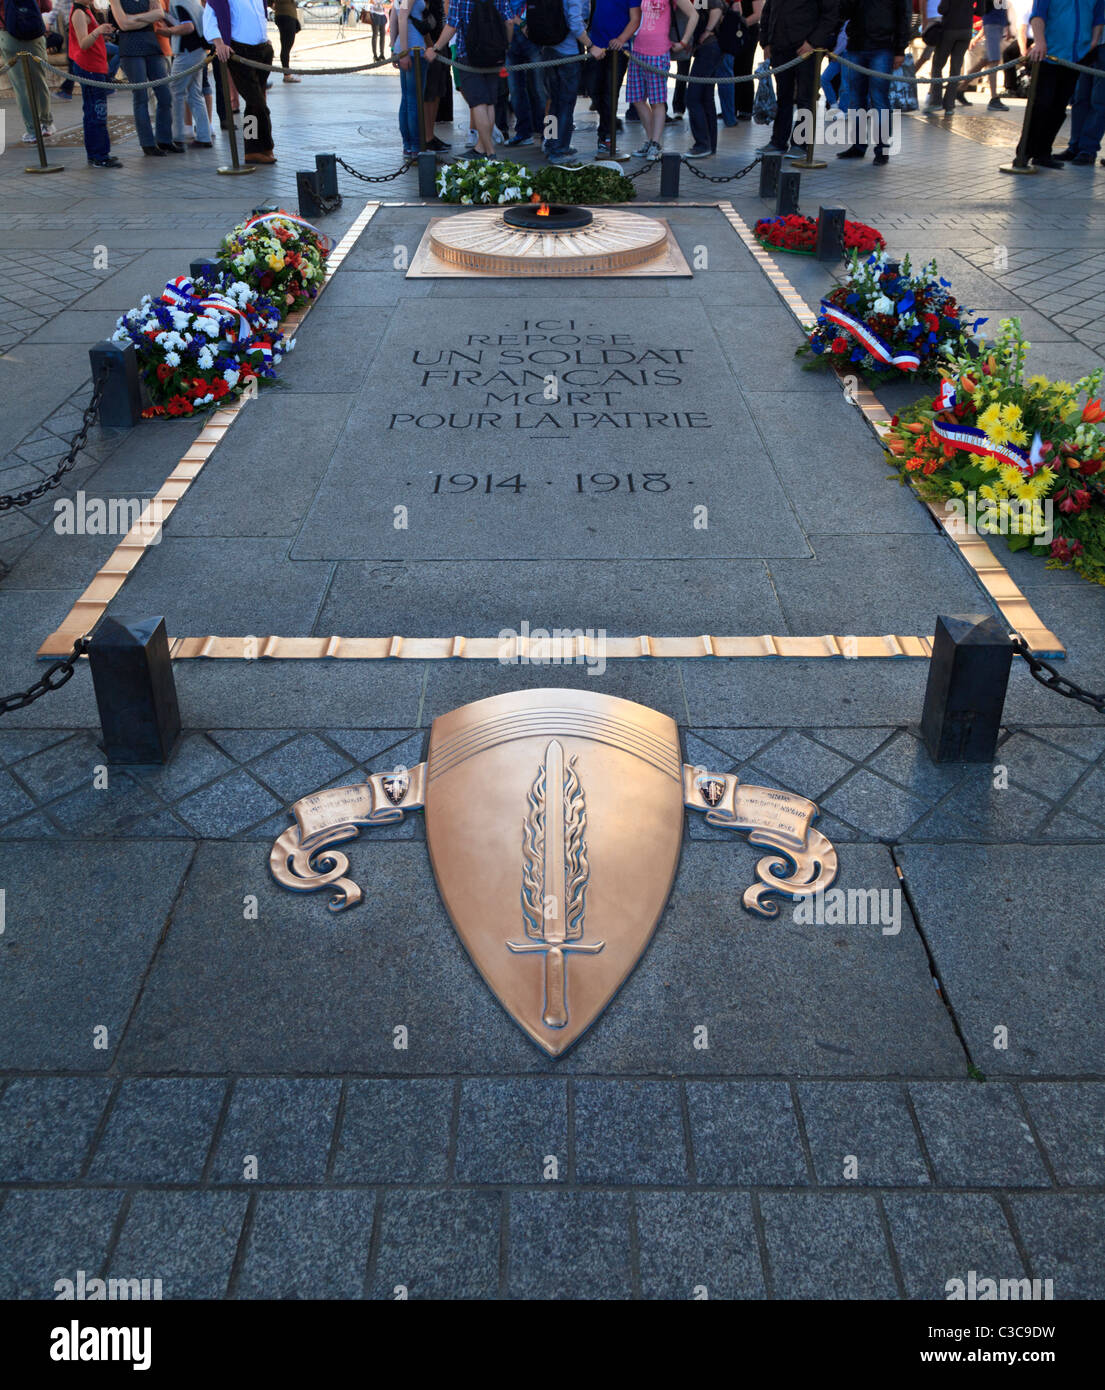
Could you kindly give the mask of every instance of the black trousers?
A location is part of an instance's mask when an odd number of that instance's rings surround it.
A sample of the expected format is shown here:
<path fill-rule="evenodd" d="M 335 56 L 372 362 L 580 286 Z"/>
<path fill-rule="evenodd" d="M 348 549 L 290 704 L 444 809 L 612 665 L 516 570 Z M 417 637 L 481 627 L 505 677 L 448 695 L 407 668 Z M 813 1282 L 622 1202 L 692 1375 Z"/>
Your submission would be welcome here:
<path fill-rule="evenodd" d="M 1073 70 L 1048 62 L 1040 63 L 1035 100 L 1026 136 L 1027 158 L 1047 158 L 1051 154 L 1054 141 L 1063 123 L 1068 105 L 1073 97 L 1079 74 Z M 1080 62 L 1085 63 L 1087 58 L 1081 58 Z"/>
<path fill-rule="evenodd" d="M 777 111 L 772 130 L 771 143 L 783 149 L 789 149 L 796 107 L 810 111 L 814 111 L 814 76 L 816 64 L 815 55 L 811 54 L 805 60 L 775 77 L 777 100 Z M 771 64 L 773 68 L 789 62 L 797 56 L 797 49 L 771 45 Z"/>
<path fill-rule="evenodd" d="M 691 64 L 690 59 L 676 61 L 677 79 L 675 85 L 672 101 L 672 114 L 684 114 L 686 109 L 686 101 L 687 83 L 678 79 L 689 75 Z"/>
<path fill-rule="evenodd" d="M 598 73 L 595 91 L 595 101 L 598 112 L 598 131 L 600 139 L 609 139 L 611 128 L 611 89 L 612 75 L 616 74 L 616 92 L 620 92 L 628 64 L 628 59 L 625 52 L 607 49 L 603 57 L 596 65 Z"/>
<path fill-rule="evenodd" d="M 753 70 L 759 38 L 759 24 L 748 26 L 748 44 L 734 57 L 733 70 L 735 76 L 749 76 Z M 733 84 L 735 112 L 752 116 L 756 82 L 748 82 Z"/>
<path fill-rule="evenodd" d="M 300 27 L 299 21 L 291 16 L 277 14 L 274 19 L 280 36 L 280 66 L 286 70 L 290 67 L 290 57 L 296 34 Z"/>
<path fill-rule="evenodd" d="M 268 153 L 273 147 L 271 120 L 265 94 L 268 74 L 256 69 L 230 59 L 230 72 L 244 105 L 243 144 L 246 153 Z M 258 45 L 249 45 L 232 40 L 230 47 L 235 55 L 260 63 L 271 64 L 274 56 L 272 45 L 266 42 Z"/>

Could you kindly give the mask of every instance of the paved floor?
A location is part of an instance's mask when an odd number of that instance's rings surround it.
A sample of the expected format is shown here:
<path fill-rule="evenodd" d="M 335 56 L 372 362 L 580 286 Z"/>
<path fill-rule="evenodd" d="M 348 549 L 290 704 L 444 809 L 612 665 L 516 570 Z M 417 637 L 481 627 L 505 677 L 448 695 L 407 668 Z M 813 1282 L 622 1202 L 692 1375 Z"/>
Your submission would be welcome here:
<path fill-rule="evenodd" d="M 950 1278 L 1052 1278 L 1057 1298 L 1101 1297 L 1105 1287 L 1105 972 L 1095 940 L 1105 794 L 1105 725 L 1015 671 L 997 768 L 932 767 L 916 736 L 925 671 L 922 662 L 612 662 L 600 681 L 579 668 L 502 668 L 482 663 L 189 662 L 175 668 L 186 734 L 167 769 L 112 769 L 105 789 L 87 672 L 0 727 L 0 875 L 5 973 L 0 1061 L 0 1292 L 47 1298 L 60 1277 L 162 1277 L 166 1297 L 543 1296 L 941 1298 Z M 835 388 L 793 366 L 794 324 L 718 213 L 685 200 L 728 196 L 748 222 L 764 212 L 750 180 L 708 187 L 684 172 L 684 201 L 668 213 L 685 253 L 708 252 L 693 281 L 591 283 L 584 298 L 558 287 L 405 281 L 393 259 L 425 226 L 411 175 L 371 187 L 342 176 L 346 205 L 326 225 L 340 234 L 369 195 L 408 205 L 382 208 L 309 320 L 275 390 L 239 422 L 116 604 L 197 632 L 494 632 L 519 620 L 672 632 L 929 631 L 935 612 L 986 601 L 917 504 L 885 480 L 883 459 Z M 461 948 L 434 890 L 419 818 L 367 833 L 349 852 L 367 903 L 341 918 L 274 885 L 267 850 L 297 796 L 421 757 L 432 717 L 502 688 L 565 683 L 628 696 L 676 717 L 686 759 L 818 799 L 846 888 L 901 890 L 899 929 L 754 921 L 738 905 L 757 854 L 700 823 L 688 826 L 675 890 L 651 948 L 608 1011 L 563 1061 L 541 1056 L 496 1004 Z M 1 156 L 3 492 L 48 474 L 87 397 L 87 350 L 140 295 L 182 269 L 255 204 L 294 201 L 294 170 L 327 149 L 376 174 L 395 170 L 394 78 L 344 76 L 274 89 L 279 165 L 238 181 L 213 174 L 226 150 L 155 163 L 120 144 L 125 171 L 106 177 L 63 149 L 64 175 L 27 177 L 21 148 Z M 1021 316 L 1039 369 L 1073 376 L 1102 360 L 1102 175 L 1085 169 L 1012 181 L 996 170 L 1018 129 L 1019 103 L 1008 121 L 980 113 L 907 121 L 902 152 L 886 170 L 836 166 L 803 178 L 802 207 L 839 203 L 913 254 L 935 254 L 962 299 L 990 317 Z M 641 353 L 689 353 L 682 383 L 627 384 L 625 408 L 709 415 L 709 446 L 653 433 L 518 447 L 526 430 L 388 428 L 393 414 L 483 411 L 487 383 L 421 383 L 414 354 L 446 352 L 552 312 Z M 52 500 L 0 519 L 0 691 L 34 679 L 34 655 L 115 540 L 54 534 Z M 61 495 L 149 496 L 182 453 L 193 426 L 150 422 L 124 436 L 95 433 Z M 1068 670 L 1091 687 L 1105 686 L 1103 591 L 1012 556 L 1008 568 L 1069 649 Z M 573 493 L 575 475 L 651 472 L 692 484 L 677 498 Z M 435 475 L 504 479 L 521 470 L 529 487 L 476 498 L 432 491 Z M 762 133 L 724 131 L 717 173 L 739 170 Z M 809 301 L 829 282 L 822 266 L 793 257 L 784 268 Z M 409 492 L 419 498 L 402 552 L 386 516 Z M 699 539 L 682 517 L 702 491 L 712 522 Z"/>

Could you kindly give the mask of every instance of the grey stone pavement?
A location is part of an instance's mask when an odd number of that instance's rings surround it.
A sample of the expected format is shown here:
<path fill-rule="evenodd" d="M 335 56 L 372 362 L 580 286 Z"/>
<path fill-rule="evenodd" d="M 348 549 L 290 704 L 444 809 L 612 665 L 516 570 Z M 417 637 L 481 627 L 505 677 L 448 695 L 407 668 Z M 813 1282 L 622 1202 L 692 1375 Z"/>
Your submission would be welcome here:
<path fill-rule="evenodd" d="M 605 673 L 476 663 L 187 662 L 175 668 L 186 734 L 166 769 L 118 769 L 96 790 L 97 728 L 88 674 L 0 724 L 0 1006 L 0 1295 L 48 1299 L 60 1277 L 161 1277 L 167 1298 L 695 1298 L 942 1298 L 950 1278 L 1052 1278 L 1057 1299 L 1105 1295 L 1105 972 L 1101 951 L 1105 722 L 1014 672 L 996 767 L 933 767 L 918 741 L 923 662 L 612 661 Z M 928 632 L 937 611 L 987 611 L 987 598 L 914 501 L 885 480 L 884 460 L 834 385 L 793 365 L 799 330 L 718 212 L 689 202 L 729 197 L 747 222 L 766 211 L 750 181 L 710 186 L 684 172 L 682 202 L 664 210 L 683 249 L 710 256 L 691 281 L 407 282 L 392 261 L 426 226 L 411 175 L 377 186 L 342 177 L 345 205 L 325 226 L 340 235 L 368 196 L 406 205 L 383 207 L 310 317 L 275 389 L 246 411 L 111 611 L 166 614 L 173 634 L 495 632 L 518 621 L 634 632 Z M 418 816 L 347 846 L 366 904 L 344 915 L 276 888 L 267 851 L 297 796 L 421 758 L 433 716 L 501 689 L 569 684 L 642 701 L 677 719 L 687 760 L 817 799 L 847 888 L 902 890 L 899 930 L 751 919 L 739 905 L 758 854 L 740 838 L 689 823 L 675 889 L 651 947 L 606 1012 L 563 1060 L 540 1055 L 494 1000 L 464 953 L 435 891 Z M 294 171 L 329 149 L 368 173 L 396 168 L 395 79 L 334 76 L 272 91 L 279 164 L 240 181 L 214 175 L 226 149 L 155 163 L 123 141 L 118 175 L 85 169 L 79 144 L 57 150 L 64 175 L 26 177 L 22 147 L 0 155 L 2 493 L 48 474 L 88 396 L 87 346 L 257 204 L 294 205 Z M 803 177 L 802 209 L 836 203 L 885 232 L 894 250 L 935 256 L 962 299 L 990 317 L 1021 316 L 1038 369 L 1073 377 L 1102 360 L 1105 287 L 1103 172 L 1004 177 L 1023 107 L 1008 117 L 909 118 L 902 152 L 887 169 L 833 167 Z M 395 435 L 392 413 L 485 409 L 470 387 L 418 383 L 411 358 L 556 315 L 648 350 L 689 353 L 680 386 L 629 387 L 622 409 L 709 413 L 709 442 L 641 434 L 519 448 L 524 430 Z M 53 497 L 0 521 L 0 692 L 35 679 L 34 655 L 116 540 L 53 533 Z M 96 431 L 60 496 L 149 496 L 182 453 L 194 426 L 149 422 L 124 435 Z M 1086 686 L 1105 688 L 1105 592 L 1069 575 L 1003 556 Z M 570 494 L 583 464 L 619 475 L 661 471 L 713 512 L 701 546 L 671 511 Z M 521 469 L 532 485 L 501 497 L 429 496 L 435 473 L 505 477 Z M 762 130 L 723 131 L 717 174 L 743 167 Z M 830 283 L 824 267 L 792 257 L 782 267 L 809 302 Z M 402 551 L 389 516 L 410 495 L 416 520 Z"/>

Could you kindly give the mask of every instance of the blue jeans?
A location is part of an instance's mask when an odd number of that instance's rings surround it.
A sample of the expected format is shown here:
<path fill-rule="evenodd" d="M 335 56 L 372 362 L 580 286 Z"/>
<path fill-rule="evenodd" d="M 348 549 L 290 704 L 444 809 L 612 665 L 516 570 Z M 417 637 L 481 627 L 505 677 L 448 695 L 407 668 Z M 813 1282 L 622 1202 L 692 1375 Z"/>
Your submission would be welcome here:
<path fill-rule="evenodd" d="M 718 97 L 720 104 L 723 121 L 727 127 L 736 124 L 735 85 L 731 83 L 718 83 Z M 722 53 L 718 71 L 719 76 L 732 76 L 734 71 L 733 64 L 733 55 Z"/>
<path fill-rule="evenodd" d="M 551 113 L 555 121 L 553 138 L 546 140 L 544 146 L 546 155 L 558 155 L 569 149 L 574 128 L 574 111 L 580 83 L 580 62 L 561 64 L 544 70 Z M 554 47 L 546 47 L 541 50 L 541 57 L 545 60 L 558 59 L 564 56 Z"/>
<path fill-rule="evenodd" d="M 399 112 L 399 126 L 404 152 L 419 152 L 420 146 L 418 99 L 413 59 L 410 66 L 407 70 L 400 69 L 401 94 Z M 424 97 L 427 70 L 427 64 L 422 61 L 423 93 Z M 434 133 L 428 132 L 428 138 Z"/>
<path fill-rule="evenodd" d="M 831 109 L 837 105 L 840 88 L 842 84 L 842 67 L 835 55 L 826 65 L 822 73 L 820 81 L 821 89 L 824 95 L 827 109 Z"/>
<path fill-rule="evenodd" d="M 105 159 L 110 153 L 110 142 L 107 121 L 107 92 L 101 88 L 85 85 L 82 79 L 87 79 L 91 82 L 102 82 L 107 80 L 104 74 L 90 72 L 71 62 L 71 70 L 75 79 L 80 81 L 83 105 L 83 135 L 87 158 L 91 160 Z"/>
<path fill-rule="evenodd" d="M 694 144 L 706 146 L 716 153 L 717 143 L 717 111 L 715 101 L 715 85 L 706 82 L 686 84 L 686 111 Z M 715 77 L 722 56 L 719 44 L 714 40 L 706 44 L 693 56 L 689 76 L 701 78 Z"/>
<path fill-rule="evenodd" d="M 191 111 L 193 119 L 193 139 L 201 143 L 210 143 L 212 139 L 209 120 L 202 94 L 202 66 L 205 55 L 203 50 L 189 50 L 174 55 L 172 70 L 175 78 L 169 85 L 172 96 L 173 130 L 175 143 L 184 143 L 186 138 L 185 107 Z"/>
<path fill-rule="evenodd" d="M 526 140 L 543 129 L 546 92 L 543 69 L 534 69 L 523 73 L 508 72 L 510 101 L 516 116 L 515 136 Z M 508 65 L 540 61 L 541 50 L 517 27 L 513 33 L 508 53 Z"/>
<path fill-rule="evenodd" d="M 845 55 L 852 61 L 886 74 L 886 77 L 872 78 L 843 65 L 840 90 L 839 107 L 844 112 L 867 111 L 876 115 L 889 112 L 889 76 L 893 70 L 893 53 L 888 50 L 848 50 Z M 854 142 L 857 148 L 866 150 L 867 140 L 858 139 Z M 881 122 L 876 128 L 876 149 L 880 148 L 879 132 L 883 128 Z"/>
<path fill-rule="evenodd" d="M 156 101 L 156 138 L 149 114 L 149 88 L 132 92 L 134 118 L 140 143 L 143 148 L 172 143 L 172 100 L 169 83 L 151 89 Z M 136 83 L 167 77 L 167 66 L 164 57 L 159 54 L 123 55 L 121 62 L 127 81 Z"/>
<path fill-rule="evenodd" d="M 1097 155 L 1105 132 L 1105 41 L 1084 60 L 1086 64 L 1098 68 L 1102 76 L 1094 77 L 1084 74 L 1079 75 L 1071 110 L 1069 147 L 1080 153 L 1086 153 L 1093 157 Z"/>

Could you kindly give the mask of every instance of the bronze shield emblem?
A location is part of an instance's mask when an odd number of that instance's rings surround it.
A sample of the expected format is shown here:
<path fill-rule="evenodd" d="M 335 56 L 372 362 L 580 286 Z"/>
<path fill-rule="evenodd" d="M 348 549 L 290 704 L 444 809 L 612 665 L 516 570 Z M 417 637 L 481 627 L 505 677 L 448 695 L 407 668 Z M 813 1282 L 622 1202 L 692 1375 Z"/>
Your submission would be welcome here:
<path fill-rule="evenodd" d="M 618 697 L 565 689 L 514 692 L 469 704 L 437 718 L 432 725 L 426 769 L 425 815 L 430 856 L 439 891 L 453 923 L 472 960 L 499 1001 L 540 1047 L 555 1057 L 567 1050 L 601 1013 L 643 954 L 664 909 L 678 864 L 683 824 L 682 767 L 676 725 L 668 716 Z"/>

